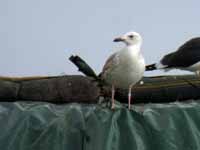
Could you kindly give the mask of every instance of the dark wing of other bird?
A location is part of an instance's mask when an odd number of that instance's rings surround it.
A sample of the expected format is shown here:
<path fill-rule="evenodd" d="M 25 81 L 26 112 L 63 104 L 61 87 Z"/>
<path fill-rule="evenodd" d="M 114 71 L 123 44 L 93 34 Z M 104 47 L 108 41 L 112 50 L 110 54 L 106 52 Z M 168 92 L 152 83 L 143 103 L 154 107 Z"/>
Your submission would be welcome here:
<path fill-rule="evenodd" d="M 92 77 L 96 79 L 98 79 L 97 75 L 95 73 L 91 67 L 82 59 L 78 56 L 73 56 L 73 55 L 68 59 L 72 62 L 78 67 L 79 71 L 80 71 L 86 75 L 87 76 Z"/>
<path fill-rule="evenodd" d="M 187 67 L 192 65 L 200 61 L 200 38 L 198 37 L 199 38 L 194 38 L 190 40 L 185 43 L 180 47 L 179 47 L 177 51 L 169 54 L 163 57 L 163 59 L 161 61 L 162 64 L 167 66 L 165 67 L 168 68 L 174 68 Z"/>

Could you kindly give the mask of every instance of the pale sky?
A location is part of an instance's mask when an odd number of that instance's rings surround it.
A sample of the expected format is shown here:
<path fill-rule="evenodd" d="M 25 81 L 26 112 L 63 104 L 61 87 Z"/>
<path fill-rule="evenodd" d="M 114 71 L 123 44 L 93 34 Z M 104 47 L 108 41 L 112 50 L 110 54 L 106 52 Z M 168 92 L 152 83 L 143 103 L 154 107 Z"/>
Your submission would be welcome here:
<path fill-rule="evenodd" d="M 129 31 L 135 31 L 140 33 L 143 38 L 142 52 L 145 57 L 147 64 L 158 61 L 161 56 L 176 49 L 187 40 L 196 36 L 200 36 L 200 0 L 169 0 L 165 1 L 157 0 L 153 0 L 149 1 L 145 0 L 101 0 L 97 1 L 93 0 L 31 0 L 0 0 L 0 75 L 17 76 L 44 75 L 58 75 L 63 72 L 67 74 L 80 74 L 77 69 L 67 58 L 72 54 L 79 54 L 98 74 L 108 56 L 124 45 L 112 42 L 113 38 Z M 166 74 L 161 71 L 157 71 L 150 73 L 145 73 L 145 75 L 155 75 Z M 167 74 L 186 73 L 188 72 L 173 71 Z"/>

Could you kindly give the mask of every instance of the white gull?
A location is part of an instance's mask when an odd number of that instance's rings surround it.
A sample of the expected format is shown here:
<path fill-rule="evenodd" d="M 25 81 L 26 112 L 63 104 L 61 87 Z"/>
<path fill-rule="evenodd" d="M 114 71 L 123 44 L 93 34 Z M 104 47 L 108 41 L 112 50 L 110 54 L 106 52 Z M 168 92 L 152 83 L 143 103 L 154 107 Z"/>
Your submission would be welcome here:
<path fill-rule="evenodd" d="M 114 42 L 124 42 L 126 46 L 122 49 L 111 55 L 107 60 L 103 68 L 103 70 L 101 74 L 101 78 L 108 84 L 112 86 L 112 107 L 110 108 L 114 109 L 115 105 L 114 100 L 115 92 L 115 88 L 129 89 L 128 96 L 128 107 L 130 110 L 131 100 L 131 92 L 132 86 L 136 84 L 142 77 L 144 73 L 145 69 L 145 62 L 143 57 L 140 51 L 142 42 L 142 38 L 139 33 L 133 32 L 129 32 L 119 37 L 114 39 Z"/>

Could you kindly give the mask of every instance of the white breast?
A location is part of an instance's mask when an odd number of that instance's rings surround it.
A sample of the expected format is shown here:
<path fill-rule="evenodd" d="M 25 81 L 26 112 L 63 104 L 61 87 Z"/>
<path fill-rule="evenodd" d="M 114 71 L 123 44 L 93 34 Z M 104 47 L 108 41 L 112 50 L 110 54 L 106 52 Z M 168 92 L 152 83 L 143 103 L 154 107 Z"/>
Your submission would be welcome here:
<path fill-rule="evenodd" d="M 132 49 L 124 49 L 120 51 L 119 52 L 116 59 L 118 59 L 118 63 L 117 65 L 113 65 L 113 67 L 110 71 L 106 73 L 105 79 L 107 83 L 112 84 L 119 88 L 128 88 L 129 86 L 129 85 L 137 83 L 142 77 L 145 70 L 145 62 L 143 57 L 136 48 L 136 51 L 135 48 L 130 48 Z"/>

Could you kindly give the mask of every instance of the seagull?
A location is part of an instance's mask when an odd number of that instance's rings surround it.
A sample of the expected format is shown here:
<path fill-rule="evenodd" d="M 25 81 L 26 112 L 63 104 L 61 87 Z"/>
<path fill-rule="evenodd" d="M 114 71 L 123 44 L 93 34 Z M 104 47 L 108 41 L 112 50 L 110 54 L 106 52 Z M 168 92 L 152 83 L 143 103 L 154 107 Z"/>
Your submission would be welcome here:
<path fill-rule="evenodd" d="M 156 63 L 149 65 L 146 66 L 146 71 L 148 71 L 162 69 L 165 71 L 168 71 L 172 69 L 176 69 L 185 70 L 193 72 L 195 72 L 196 75 L 200 75 L 200 37 L 196 37 L 189 40 L 182 45 L 177 49 L 177 51 L 170 53 L 166 55 L 157 63 Z"/>
<path fill-rule="evenodd" d="M 115 102 L 114 98 L 115 94 L 115 88 L 128 89 L 129 89 L 128 94 L 128 107 L 130 110 L 131 100 L 131 92 L 132 86 L 136 84 L 143 76 L 145 69 L 145 61 L 140 51 L 142 43 L 142 38 L 139 33 L 135 32 L 129 32 L 127 33 L 114 39 L 114 42 L 121 42 L 125 43 L 125 47 L 110 56 L 107 60 L 103 68 L 101 75 L 102 80 L 103 80 L 109 85 L 112 87 L 112 95 L 111 100 L 112 98 L 112 104 L 111 108 L 114 109 L 115 107 Z"/>

